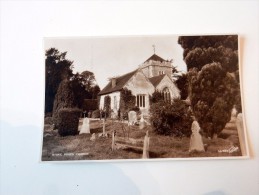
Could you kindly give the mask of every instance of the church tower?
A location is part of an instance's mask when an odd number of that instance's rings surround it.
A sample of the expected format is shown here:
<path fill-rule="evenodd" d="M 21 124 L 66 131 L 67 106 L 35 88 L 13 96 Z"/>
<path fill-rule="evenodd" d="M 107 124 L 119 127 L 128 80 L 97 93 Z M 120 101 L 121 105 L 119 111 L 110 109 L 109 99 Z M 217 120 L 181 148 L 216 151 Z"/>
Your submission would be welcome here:
<path fill-rule="evenodd" d="M 157 76 L 167 74 L 171 79 L 172 77 L 172 61 L 166 60 L 165 60 L 159 56 L 154 53 L 151 57 L 147 59 L 144 63 L 139 66 L 139 70 L 142 70 L 144 74 L 147 78 L 149 78 Z"/>

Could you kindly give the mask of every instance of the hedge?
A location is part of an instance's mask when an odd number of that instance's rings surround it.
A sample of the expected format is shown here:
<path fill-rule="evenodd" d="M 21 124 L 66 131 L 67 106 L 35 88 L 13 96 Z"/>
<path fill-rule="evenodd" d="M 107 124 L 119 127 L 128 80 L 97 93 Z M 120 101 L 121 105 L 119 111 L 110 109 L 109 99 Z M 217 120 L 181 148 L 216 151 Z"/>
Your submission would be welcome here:
<path fill-rule="evenodd" d="M 58 131 L 59 135 L 62 136 L 74 135 L 78 134 L 79 117 L 80 117 L 81 110 L 77 108 L 63 108 L 65 109 L 60 109 L 59 113 L 59 117 L 58 122 L 59 120 Z"/>

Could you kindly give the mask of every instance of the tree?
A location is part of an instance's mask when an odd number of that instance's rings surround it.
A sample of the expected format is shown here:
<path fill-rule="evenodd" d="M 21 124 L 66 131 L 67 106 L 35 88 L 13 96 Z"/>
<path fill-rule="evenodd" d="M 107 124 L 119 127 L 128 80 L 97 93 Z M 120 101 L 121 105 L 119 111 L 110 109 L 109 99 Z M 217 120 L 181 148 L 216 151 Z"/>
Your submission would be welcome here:
<path fill-rule="evenodd" d="M 98 94 L 100 91 L 100 87 L 97 85 L 96 85 L 90 89 L 90 94 L 91 92 L 92 99 L 97 99 L 98 98 Z"/>
<path fill-rule="evenodd" d="M 55 48 L 51 48 L 47 50 L 46 49 L 45 56 L 46 56 L 45 63 L 45 113 L 50 112 L 52 112 L 53 109 L 54 99 L 58 89 L 59 85 L 64 78 L 69 78 L 72 76 L 72 72 L 73 62 L 69 60 L 66 59 L 66 52 L 60 52 L 56 49 Z"/>
<path fill-rule="evenodd" d="M 77 73 L 72 76 L 71 80 L 72 86 L 75 96 L 75 104 L 80 108 L 82 107 L 84 99 L 97 99 L 97 96 L 100 91 L 100 89 L 96 82 L 95 78 L 94 73 L 93 73 L 89 71 L 85 71 L 81 73 L 82 74 Z"/>
<path fill-rule="evenodd" d="M 210 63 L 217 62 L 221 63 L 223 69 L 228 72 L 235 72 L 238 68 L 238 44 L 237 35 L 228 35 L 224 36 L 219 35 L 215 36 L 179 36 L 178 42 L 184 50 L 183 56 L 185 61 L 187 65 L 187 69 L 196 68 L 199 70 L 205 65 Z"/>
<path fill-rule="evenodd" d="M 176 84 L 180 91 L 181 99 L 184 100 L 188 97 L 188 81 L 187 74 L 181 74 L 183 75 L 179 75 L 176 81 Z"/>
<path fill-rule="evenodd" d="M 88 91 L 92 90 L 90 89 L 96 86 L 96 80 L 93 72 L 87 71 L 83 71 L 80 75 L 82 79 L 82 84 L 86 87 L 84 88 Z"/>
<path fill-rule="evenodd" d="M 152 103 L 156 103 L 160 101 L 164 101 L 164 97 L 162 93 L 160 91 L 156 90 L 152 95 L 151 97 L 150 95 L 150 102 Z"/>
<path fill-rule="evenodd" d="M 62 109 L 67 108 L 71 108 L 75 107 L 74 102 L 75 102 L 74 99 L 73 88 L 72 90 L 71 83 L 66 79 L 64 79 L 60 84 L 56 94 L 55 97 L 53 109 L 53 120 L 55 125 L 55 129 L 59 127 L 59 111 Z"/>
<path fill-rule="evenodd" d="M 74 103 L 78 108 L 82 108 L 82 106 L 85 98 L 86 99 L 91 99 L 92 97 L 90 92 L 86 90 L 86 88 L 84 84 L 84 80 L 83 79 L 79 73 L 77 73 L 73 75 L 70 81 L 73 92 L 75 98 L 74 99 Z"/>
<path fill-rule="evenodd" d="M 184 50 L 183 56 L 189 70 L 188 75 L 188 89 L 192 110 L 202 129 L 209 137 L 216 136 L 221 132 L 226 124 L 229 120 L 231 115 L 231 111 L 234 105 L 238 103 L 236 97 L 239 92 L 239 82 L 235 73 L 238 69 L 238 45 L 237 36 L 232 35 L 230 36 L 189 36 L 187 37 L 183 36 L 179 37 L 178 42 Z"/>

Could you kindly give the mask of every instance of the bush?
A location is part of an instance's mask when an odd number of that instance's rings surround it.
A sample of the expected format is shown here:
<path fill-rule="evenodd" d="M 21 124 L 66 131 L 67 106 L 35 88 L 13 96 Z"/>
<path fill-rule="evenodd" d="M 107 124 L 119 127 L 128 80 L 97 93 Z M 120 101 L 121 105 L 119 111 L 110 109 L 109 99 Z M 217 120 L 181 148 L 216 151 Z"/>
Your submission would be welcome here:
<path fill-rule="evenodd" d="M 136 111 L 134 112 L 140 113 L 140 108 L 137 106 L 135 106 L 128 111 Z"/>
<path fill-rule="evenodd" d="M 160 101 L 151 105 L 151 120 L 155 131 L 159 134 L 167 135 L 171 135 L 180 137 L 185 136 L 190 136 L 191 134 L 191 125 L 192 123 L 191 114 L 188 110 L 188 106 L 184 101 L 180 100 L 174 100 L 176 101 L 171 104 L 168 102 Z"/>
<path fill-rule="evenodd" d="M 75 107 L 74 104 L 74 97 L 73 90 L 71 86 L 69 81 L 66 79 L 64 79 L 59 85 L 57 92 L 55 96 L 54 104 L 53 109 L 53 121 L 55 125 L 55 129 L 58 128 L 59 128 L 59 111 L 62 109 L 67 108 L 71 108 Z"/>
<path fill-rule="evenodd" d="M 189 95 L 191 102 L 192 110 L 196 118 L 204 132 L 206 137 L 213 137 L 221 132 L 224 128 L 226 124 L 231 118 L 231 112 L 233 107 L 236 102 L 236 98 L 238 95 L 238 84 L 232 74 L 228 73 L 223 69 L 221 64 L 214 62 L 215 63 L 208 64 L 202 67 L 202 68 L 199 72 L 193 69 L 188 72 L 188 77 L 190 86 L 190 90 Z"/>
<path fill-rule="evenodd" d="M 58 122 L 59 120 L 58 131 L 59 135 L 63 136 L 72 135 L 76 135 L 78 132 L 79 119 L 81 111 L 82 110 L 80 110 L 76 108 L 63 108 L 65 109 L 60 109 L 59 113 L 59 117 Z"/>
<path fill-rule="evenodd" d="M 52 125 L 53 124 L 53 120 L 52 117 L 45 117 L 44 120 L 44 124 L 47 124 Z"/>
<path fill-rule="evenodd" d="M 122 113 L 122 117 L 125 118 L 127 114 L 131 109 L 135 107 L 136 101 L 136 96 L 132 95 L 132 94 L 131 90 L 129 90 L 126 88 L 121 90 L 120 105 L 120 113 Z"/>
<path fill-rule="evenodd" d="M 108 95 L 104 97 L 104 112 L 106 113 L 106 117 L 110 117 L 111 113 L 111 97 Z"/>
<path fill-rule="evenodd" d="M 153 103 L 157 103 L 157 102 L 165 100 L 164 99 L 164 97 L 162 93 L 157 90 L 151 95 L 153 96 L 150 96 L 150 100 L 151 104 Z"/>
<path fill-rule="evenodd" d="M 82 107 L 82 109 L 88 113 L 90 111 L 97 110 L 98 108 L 98 100 L 96 99 L 84 99 Z"/>
<path fill-rule="evenodd" d="M 98 108 L 96 111 L 95 109 L 92 113 L 92 118 L 100 118 L 100 110 Z"/>

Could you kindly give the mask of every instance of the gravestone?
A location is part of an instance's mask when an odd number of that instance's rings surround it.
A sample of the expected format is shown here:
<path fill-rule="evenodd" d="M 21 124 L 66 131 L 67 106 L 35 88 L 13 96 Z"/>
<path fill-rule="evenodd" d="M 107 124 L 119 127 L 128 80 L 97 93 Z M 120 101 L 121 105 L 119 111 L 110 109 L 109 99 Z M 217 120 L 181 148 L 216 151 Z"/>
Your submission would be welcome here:
<path fill-rule="evenodd" d="M 246 144 L 245 133 L 243 124 L 243 120 L 242 113 L 240 113 L 237 115 L 236 124 L 238 132 L 239 141 L 240 145 L 240 149 L 241 149 L 242 156 L 246 156 L 247 154 Z"/>
<path fill-rule="evenodd" d="M 149 143 L 150 137 L 149 139 L 148 131 L 147 131 L 145 136 L 144 139 L 143 151 L 143 155 L 142 158 L 145 159 L 149 158 Z"/>
<path fill-rule="evenodd" d="M 80 132 L 79 134 L 83 134 L 84 133 L 89 134 L 90 132 L 90 123 L 89 125 L 90 122 L 89 117 L 88 119 L 87 117 L 83 119 L 83 123 L 81 127 Z"/>
<path fill-rule="evenodd" d="M 143 129 L 145 126 L 145 121 L 143 117 L 143 114 L 141 114 L 141 117 L 139 125 L 139 129 Z"/>
<path fill-rule="evenodd" d="M 190 139 L 190 143 L 189 152 L 196 151 L 200 152 L 204 152 L 205 151 L 202 139 L 202 137 L 199 132 L 200 132 L 200 128 L 199 124 L 195 119 L 192 124 L 191 131 L 192 129 L 192 134 Z"/>
<path fill-rule="evenodd" d="M 96 138 L 95 133 L 93 133 L 90 139 L 90 141 L 95 141 Z"/>
<path fill-rule="evenodd" d="M 128 123 L 129 127 L 130 125 L 134 125 L 137 121 L 137 115 L 135 111 L 129 111 L 128 116 Z"/>

